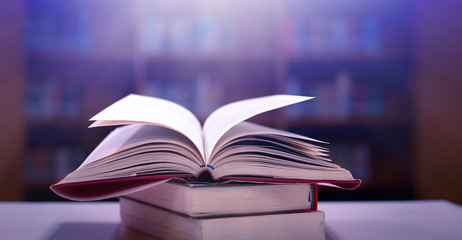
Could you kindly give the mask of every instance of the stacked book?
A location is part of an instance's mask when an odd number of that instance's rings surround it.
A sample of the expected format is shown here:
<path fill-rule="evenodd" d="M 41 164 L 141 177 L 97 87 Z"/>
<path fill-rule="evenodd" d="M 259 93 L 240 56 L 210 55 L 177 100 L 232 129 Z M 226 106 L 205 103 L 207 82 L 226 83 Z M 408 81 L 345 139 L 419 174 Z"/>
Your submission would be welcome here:
<path fill-rule="evenodd" d="M 68 199 L 82 201 L 92 201 L 121 196 L 121 208 L 122 218 L 126 225 L 160 238 L 201 239 L 296 239 L 300 238 L 324 239 L 324 213 L 316 210 L 316 184 L 326 184 L 352 190 L 359 186 L 360 180 L 353 177 L 349 171 L 333 163 L 328 157 L 328 149 L 322 146 L 325 142 L 285 131 L 247 122 L 249 118 L 265 112 L 312 99 L 312 97 L 288 95 L 275 95 L 238 101 L 224 105 L 210 114 L 202 125 L 196 116 L 184 107 L 170 101 L 158 98 L 131 94 L 116 102 L 93 117 L 91 127 L 126 125 L 114 129 L 95 149 L 78 168 L 50 187 L 58 195 Z M 197 181 L 207 182 L 206 184 L 188 183 Z"/>
<path fill-rule="evenodd" d="M 203 183 L 190 183 L 178 180 L 163 183 L 145 190 L 132 193 L 120 198 L 120 207 L 122 222 L 128 227 L 160 239 L 324 239 L 324 212 L 317 210 L 317 184 L 272 184 L 238 183 L 217 184 Z"/>

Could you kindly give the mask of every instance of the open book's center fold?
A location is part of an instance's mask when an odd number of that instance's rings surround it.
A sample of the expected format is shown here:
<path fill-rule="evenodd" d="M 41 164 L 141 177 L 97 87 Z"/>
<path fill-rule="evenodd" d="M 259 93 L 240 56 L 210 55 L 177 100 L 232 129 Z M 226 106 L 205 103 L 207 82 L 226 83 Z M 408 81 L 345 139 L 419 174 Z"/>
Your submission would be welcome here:
<path fill-rule="evenodd" d="M 258 114 L 311 99 L 314 97 L 309 97 L 289 95 L 274 95 L 272 96 L 260 97 L 231 103 L 223 106 L 214 111 L 206 120 L 203 127 L 204 144 L 205 152 L 205 162 L 209 163 L 213 151 L 215 146 L 221 137 L 230 129 L 237 124 Z"/>

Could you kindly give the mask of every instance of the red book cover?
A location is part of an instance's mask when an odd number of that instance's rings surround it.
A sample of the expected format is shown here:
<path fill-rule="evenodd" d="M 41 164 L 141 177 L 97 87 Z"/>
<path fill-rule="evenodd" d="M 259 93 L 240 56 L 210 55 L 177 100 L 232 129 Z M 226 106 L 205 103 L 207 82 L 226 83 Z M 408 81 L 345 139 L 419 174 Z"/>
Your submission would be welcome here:
<path fill-rule="evenodd" d="M 88 201 L 99 200 L 121 196 L 148 188 L 160 183 L 176 178 L 191 178 L 191 175 L 168 175 L 164 176 L 149 176 L 102 180 L 85 182 L 57 184 L 52 185 L 51 188 L 55 193 L 65 198 L 78 201 Z M 253 182 L 276 183 L 311 183 L 316 185 L 316 202 L 317 200 L 317 184 L 330 184 L 342 188 L 351 190 L 357 188 L 360 184 L 360 180 L 356 179 L 353 181 L 328 181 L 316 180 L 294 179 L 287 179 L 240 177 L 226 177 L 219 180 L 229 180 Z"/>

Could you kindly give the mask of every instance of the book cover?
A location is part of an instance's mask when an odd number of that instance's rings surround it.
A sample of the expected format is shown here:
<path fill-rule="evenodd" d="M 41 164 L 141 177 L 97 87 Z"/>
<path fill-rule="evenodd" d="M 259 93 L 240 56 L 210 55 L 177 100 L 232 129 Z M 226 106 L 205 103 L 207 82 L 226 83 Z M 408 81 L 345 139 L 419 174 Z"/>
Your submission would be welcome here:
<path fill-rule="evenodd" d="M 194 217 L 236 214 L 253 214 L 283 211 L 292 211 L 296 210 L 305 211 L 313 211 L 317 210 L 317 184 L 267 184 L 245 183 L 212 184 L 208 183 L 189 183 L 182 181 L 168 181 L 170 182 L 160 184 L 151 188 L 129 194 L 124 197 L 162 208 L 167 209 Z"/>

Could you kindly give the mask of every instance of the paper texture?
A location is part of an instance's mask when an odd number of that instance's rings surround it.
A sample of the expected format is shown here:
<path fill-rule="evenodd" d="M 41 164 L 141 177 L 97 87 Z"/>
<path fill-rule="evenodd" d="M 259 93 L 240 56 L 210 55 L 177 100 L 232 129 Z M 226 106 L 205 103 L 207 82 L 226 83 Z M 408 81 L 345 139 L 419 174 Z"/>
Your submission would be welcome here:
<path fill-rule="evenodd" d="M 187 109 L 173 102 L 157 98 L 133 94 L 127 96 L 111 105 L 90 119 L 92 121 L 97 121 L 89 127 L 131 124 L 138 123 L 159 125 L 176 130 L 184 135 L 192 141 L 197 147 L 203 157 L 204 157 L 204 150 L 202 138 L 201 126 L 199 120 Z"/>
<path fill-rule="evenodd" d="M 309 97 L 289 95 L 273 95 L 264 97 L 249 99 L 231 103 L 223 106 L 214 111 L 206 120 L 203 127 L 206 162 L 208 162 L 210 155 L 221 136 L 234 126 L 243 121 L 259 114 L 265 112 L 311 99 L 314 97 Z"/>
<path fill-rule="evenodd" d="M 179 147 L 174 149 L 183 155 L 199 166 L 204 164 L 198 148 L 190 141 L 185 136 L 178 132 L 161 126 L 141 124 L 133 124 L 117 128 L 110 133 L 92 152 L 84 161 L 79 168 L 99 160 L 113 158 L 120 155 L 124 152 L 128 152 L 127 155 L 134 154 L 134 149 L 140 149 L 137 151 L 153 151 L 159 148 L 164 150 L 168 147 L 177 146 L 181 146 L 190 151 L 186 151 Z M 117 163 L 112 163 L 111 166 L 116 167 Z M 118 165 L 123 164 L 118 161 L 117 160 Z M 161 155 L 163 154 L 158 152 L 157 155 Z M 129 158 L 129 156 L 125 156 L 125 158 Z"/>

